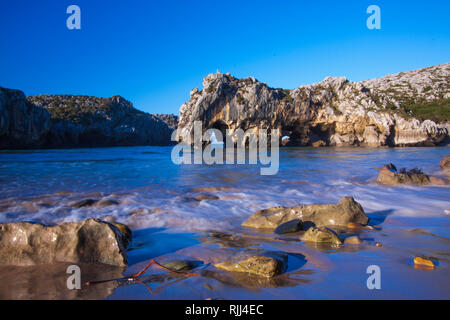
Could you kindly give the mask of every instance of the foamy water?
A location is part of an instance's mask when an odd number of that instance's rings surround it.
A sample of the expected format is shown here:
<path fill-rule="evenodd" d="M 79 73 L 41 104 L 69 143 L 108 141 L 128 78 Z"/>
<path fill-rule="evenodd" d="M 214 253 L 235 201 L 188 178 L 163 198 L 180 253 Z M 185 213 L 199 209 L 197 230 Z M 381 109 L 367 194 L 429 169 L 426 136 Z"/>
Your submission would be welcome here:
<path fill-rule="evenodd" d="M 128 275 L 142 268 L 149 260 L 190 259 L 202 261 L 206 273 L 171 285 L 162 280 L 160 293 L 151 294 L 145 286 L 137 284 L 118 286 L 113 282 L 102 292 L 89 287 L 80 291 L 80 297 L 122 299 L 301 299 L 446 298 L 450 296 L 449 226 L 450 190 L 448 186 L 434 187 L 405 186 L 395 187 L 380 186 L 375 183 L 379 166 L 392 162 L 398 167 L 420 167 L 428 174 L 444 177 L 438 162 L 449 153 L 450 148 L 413 148 L 379 149 L 362 148 L 284 149 L 280 150 L 280 170 L 276 176 L 261 176 L 259 166 L 239 165 L 221 166 L 191 165 L 177 166 L 170 161 L 170 147 L 130 147 L 118 148 L 30 151 L 4 151 L 0 153 L 0 222 L 29 221 L 49 224 L 80 220 L 90 217 L 125 223 L 133 229 L 133 240 L 128 250 Z M 363 230 L 358 233 L 364 243 L 360 246 L 344 245 L 338 249 L 324 250 L 312 247 L 299 240 L 299 234 L 280 236 L 240 227 L 241 223 L 257 210 L 277 206 L 292 206 L 315 203 L 335 203 L 345 196 L 352 196 L 363 206 L 372 223 L 381 226 L 375 230 Z M 224 259 L 227 252 L 245 248 L 281 251 L 289 254 L 288 272 L 268 281 L 220 272 L 210 264 L 215 256 Z M 66 269 L 56 265 L 44 270 L 39 266 L 28 269 L 4 267 L 0 273 L 0 296 L 14 298 L 48 298 L 48 284 L 59 280 L 62 288 L 66 280 Z M 366 267 L 375 264 L 382 268 L 382 290 L 372 291 L 366 288 Z M 416 269 L 411 262 L 416 255 L 431 257 L 438 265 L 433 271 Z M 71 208 L 72 204 L 85 199 L 114 200 L 116 204 L 104 207 L 96 205 L 83 208 Z M 121 273 L 108 276 L 102 267 L 91 272 L 94 280 L 120 277 Z M 162 277 L 162 270 L 152 270 L 148 285 L 159 286 L 155 273 Z M 55 296 L 66 299 L 71 298 L 70 291 L 52 290 Z M 353 231 L 347 231 L 342 237 L 350 236 Z M 210 199 L 200 201 L 199 195 Z"/>
<path fill-rule="evenodd" d="M 134 229 L 153 227 L 190 231 L 212 230 L 230 230 L 237 227 L 250 215 L 258 210 L 280 205 L 287 206 L 316 203 L 333 203 L 345 196 L 352 196 L 363 205 L 366 213 L 378 213 L 383 215 L 424 217 L 433 216 L 445 216 L 445 210 L 450 210 L 450 187 L 428 187 L 406 186 L 396 187 L 378 186 L 375 181 L 380 166 L 392 162 L 398 167 L 420 167 L 428 174 L 443 175 L 439 167 L 439 160 L 450 152 L 449 148 L 413 148 L 379 149 L 362 148 L 282 149 L 280 153 L 280 169 L 276 176 L 261 176 L 258 165 L 175 165 L 170 160 L 171 147 L 129 147 L 120 148 L 24 151 L 4 151 L 0 153 L 0 222 L 29 221 L 49 224 L 70 221 L 77 221 L 90 217 L 94 217 L 126 223 Z M 82 199 L 113 199 L 120 204 L 104 207 L 95 206 L 75 209 L 69 206 Z M 200 195 L 217 196 L 218 200 L 198 201 L 194 198 Z M 213 189 L 196 190 L 205 187 Z"/>

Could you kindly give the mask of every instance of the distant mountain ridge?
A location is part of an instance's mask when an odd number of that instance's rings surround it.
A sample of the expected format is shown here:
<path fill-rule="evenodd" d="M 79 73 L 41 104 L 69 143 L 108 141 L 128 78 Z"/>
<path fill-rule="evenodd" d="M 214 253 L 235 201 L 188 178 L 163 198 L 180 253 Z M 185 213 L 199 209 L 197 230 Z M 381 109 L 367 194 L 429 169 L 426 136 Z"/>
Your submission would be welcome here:
<path fill-rule="evenodd" d="M 61 95 L 45 95 L 25 97 L 24 93 L 18 90 L 0 88 L 0 148 L 60 148 L 83 147 L 125 146 L 140 145 L 167 145 L 171 143 L 170 137 L 178 117 L 174 115 L 154 115 L 137 110 L 130 102 L 120 96 L 115 96 L 108 98 L 102 98 L 87 96 Z"/>

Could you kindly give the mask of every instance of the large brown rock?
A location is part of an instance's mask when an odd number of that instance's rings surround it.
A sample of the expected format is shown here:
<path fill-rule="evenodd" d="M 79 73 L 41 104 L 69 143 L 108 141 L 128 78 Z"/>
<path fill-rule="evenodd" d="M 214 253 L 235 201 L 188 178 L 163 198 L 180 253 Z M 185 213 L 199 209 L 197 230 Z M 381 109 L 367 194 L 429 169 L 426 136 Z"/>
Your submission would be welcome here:
<path fill-rule="evenodd" d="M 295 207 L 277 207 L 264 210 L 258 211 L 242 224 L 241 226 L 262 229 L 274 229 L 283 223 L 296 219 L 300 219 L 304 225 L 313 224 L 316 226 L 346 226 L 349 222 L 353 222 L 365 225 L 368 223 L 369 219 L 366 215 L 361 205 L 351 197 L 345 197 L 340 200 L 338 204 L 322 204 L 302 205 Z"/>
<path fill-rule="evenodd" d="M 10 265 L 27 266 L 60 262 L 69 262 L 76 263 L 80 262 L 93 263 L 99 263 L 118 266 L 127 266 L 127 257 L 126 250 L 132 234 L 123 231 L 118 226 L 95 219 L 88 219 L 81 222 L 73 223 L 65 223 L 55 226 L 46 226 L 24 222 L 0 224 L 0 265 Z"/>

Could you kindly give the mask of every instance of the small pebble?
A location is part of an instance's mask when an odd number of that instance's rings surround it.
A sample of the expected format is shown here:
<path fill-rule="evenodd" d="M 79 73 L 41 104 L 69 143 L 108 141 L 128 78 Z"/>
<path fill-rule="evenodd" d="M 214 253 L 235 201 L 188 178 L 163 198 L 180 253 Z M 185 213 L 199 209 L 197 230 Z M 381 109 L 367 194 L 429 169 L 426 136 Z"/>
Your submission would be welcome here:
<path fill-rule="evenodd" d="M 432 268 L 435 268 L 435 266 L 434 262 L 428 259 L 423 258 L 419 257 L 415 257 L 414 260 L 414 264 L 417 265 L 424 266 Z"/>

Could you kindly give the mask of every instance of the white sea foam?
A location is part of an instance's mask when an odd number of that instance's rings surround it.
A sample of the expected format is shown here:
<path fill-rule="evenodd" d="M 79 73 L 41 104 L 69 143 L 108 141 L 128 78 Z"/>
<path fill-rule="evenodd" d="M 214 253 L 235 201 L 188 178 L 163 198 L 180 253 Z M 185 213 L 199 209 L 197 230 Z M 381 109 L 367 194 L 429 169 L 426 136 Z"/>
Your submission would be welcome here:
<path fill-rule="evenodd" d="M 48 163 L 42 164 L 42 171 L 29 171 L 38 164 L 6 162 L 0 168 L 0 191 L 3 198 L 0 202 L 0 222 L 29 221 L 49 224 L 80 220 L 91 217 L 113 220 L 128 224 L 134 229 L 154 227 L 163 228 L 174 228 L 191 231 L 206 230 L 223 230 L 236 228 L 249 216 L 258 210 L 278 206 L 292 206 L 315 203 L 335 203 L 344 196 L 352 196 L 363 205 L 366 212 L 390 215 L 422 217 L 445 215 L 445 211 L 450 209 L 450 187 L 424 187 L 410 186 L 392 187 L 380 186 L 375 183 L 377 172 L 374 168 L 382 166 L 386 160 L 377 161 L 377 150 L 370 149 L 365 156 L 365 151 L 353 149 L 337 151 L 333 149 L 311 150 L 299 150 L 282 151 L 280 171 L 277 177 L 261 177 L 256 167 L 248 166 L 215 167 L 197 166 L 182 169 L 170 165 L 170 158 L 164 159 L 159 152 L 157 159 L 153 153 L 138 153 L 142 160 L 130 162 L 128 155 L 121 160 L 109 161 L 66 161 L 59 163 L 54 159 L 56 174 L 47 167 Z M 442 174 L 439 169 L 439 161 L 446 149 L 430 148 L 425 154 L 414 152 L 414 159 L 408 159 L 408 149 L 400 149 L 393 153 L 390 161 L 401 167 L 420 167 L 426 171 Z M 112 198 L 121 204 L 105 207 L 95 206 L 77 209 L 71 208 L 69 204 L 88 198 L 99 199 Z M 208 192 L 195 192 L 192 188 L 230 186 L 232 189 L 219 189 Z M 220 197 L 216 200 L 195 201 L 195 197 L 202 194 Z M 134 148 L 124 149 L 120 152 L 131 152 Z M 66 190 L 71 192 L 58 194 L 54 192 Z M 113 150 L 111 158 L 117 159 Z M 96 158 L 95 149 L 91 156 Z M 108 156 L 102 153 L 103 160 Z M 387 151 L 383 149 L 383 158 Z"/>

